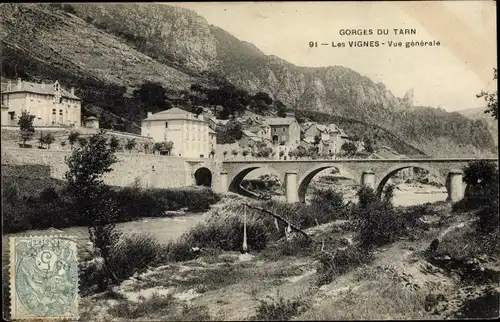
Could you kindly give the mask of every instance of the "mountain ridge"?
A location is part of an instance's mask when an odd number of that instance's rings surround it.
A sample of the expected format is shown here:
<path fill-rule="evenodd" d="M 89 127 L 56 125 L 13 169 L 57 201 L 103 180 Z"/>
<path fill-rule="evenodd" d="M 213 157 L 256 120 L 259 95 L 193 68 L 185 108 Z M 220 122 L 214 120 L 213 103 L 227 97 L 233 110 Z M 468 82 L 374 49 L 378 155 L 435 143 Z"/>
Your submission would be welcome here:
<path fill-rule="evenodd" d="M 39 78 L 63 75 L 67 81 L 87 85 L 88 80 L 91 84 L 90 89 L 83 89 L 82 95 L 90 112 L 98 106 L 109 112 L 136 122 L 146 115 L 145 108 L 124 94 L 132 91 L 147 80 L 160 82 L 170 93 L 189 92 L 190 84 L 204 82 L 216 86 L 214 79 L 221 78 L 252 93 L 263 91 L 293 109 L 323 112 L 380 126 L 412 145 L 433 156 L 494 153 L 495 146 L 490 132 L 482 121 L 468 119 L 464 116 L 426 107 L 410 107 L 400 98 L 388 91 L 384 85 L 343 66 L 313 67 L 296 66 L 274 55 L 266 55 L 251 43 L 241 41 L 223 29 L 210 24 L 202 17 L 188 9 L 159 4 L 75 4 L 55 5 L 33 4 L 4 4 L 0 10 L 3 22 L 0 31 L 6 54 L 1 60 L 11 76 L 22 71 L 30 77 Z M 27 28 L 37 23 L 39 28 Z"/>

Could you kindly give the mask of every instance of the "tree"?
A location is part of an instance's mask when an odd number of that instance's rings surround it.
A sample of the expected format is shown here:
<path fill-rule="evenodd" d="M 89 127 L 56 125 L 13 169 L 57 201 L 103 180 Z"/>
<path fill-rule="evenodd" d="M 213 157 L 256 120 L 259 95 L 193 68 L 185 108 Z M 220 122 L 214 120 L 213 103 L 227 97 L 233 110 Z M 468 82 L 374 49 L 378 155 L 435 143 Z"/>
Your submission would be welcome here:
<path fill-rule="evenodd" d="M 476 95 L 477 99 L 483 97 L 487 104 L 487 108 L 485 112 L 485 113 L 489 113 L 496 119 L 498 119 L 498 102 L 497 91 L 490 93 L 483 90 L 481 93 Z M 494 75 L 493 80 L 497 81 L 497 70 L 498 69 L 494 68 Z"/>
<path fill-rule="evenodd" d="M 273 102 L 277 110 L 277 116 L 280 117 L 286 117 L 286 113 L 287 113 L 286 107 L 281 101 L 277 100 Z"/>
<path fill-rule="evenodd" d="M 139 89 L 138 89 L 133 92 L 133 96 L 141 101 L 145 105 L 149 107 L 153 107 L 153 112 L 155 112 L 167 109 L 171 107 L 171 103 L 166 99 L 166 90 L 161 83 L 155 82 L 147 81 L 141 85 Z"/>
<path fill-rule="evenodd" d="M 168 155 L 170 155 L 172 150 L 173 150 L 174 144 L 172 141 L 163 141 L 165 142 L 161 142 L 161 151 L 165 152 Z"/>
<path fill-rule="evenodd" d="M 68 140 L 70 144 L 71 149 L 73 149 L 74 144 L 77 142 L 80 135 L 80 133 L 75 131 L 72 131 L 68 136 Z"/>
<path fill-rule="evenodd" d="M 320 144 L 319 143 L 321 142 L 321 137 L 320 135 L 316 135 L 314 136 L 314 140 L 313 144 L 316 146 Z"/>
<path fill-rule="evenodd" d="M 48 149 L 50 149 L 50 145 L 55 141 L 55 137 L 50 133 L 48 133 L 46 134 L 41 136 L 39 140 L 40 145 L 43 146 L 43 144 L 46 144 Z"/>
<path fill-rule="evenodd" d="M 133 150 L 136 145 L 136 140 L 134 139 L 127 139 L 127 141 L 125 145 L 125 148 L 131 153 L 132 149 Z"/>
<path fill-rule="evenodd" d="M 109 143 L 109 147 L 115 151 L 117 151 L 120 147 L 120 143 L 119 139 L 118 139 L 114 136 L 113 135 L 110 139 Z"/>
<path fill-rule="evenodd" d="M 346 153 L 350 155 L 354 154 L 357 150 L 357 148 L 355 144 L 351 142 L 344 142 L 341 147 L 342 150 L 346 152 Z"/>
<path fill-rule="evenodd" d="M 369 138 L 365 138 L 364 143 L 364 145 L 366 152 L 370 153 L 374 153 L 375 151 L 373 145 L 373 141 Z"/>
<path fill-rule="evenodd" d="M 84 147 L 88 142 L 86 138 L 84 137 L 80 137 L 78 138 L 78 142 L 80 146 L 80 147 Z"/>
<path fill-rule="evenodd" d="M 143 145 L 144 151 L 147 155 L 149 152 L 150 147 L 150 143 L 149 142 L 145 142 Z"/>
<path fill-rule="evenodd" d="M 220 144 L 234 143 L 235 141 L 240 140 L 243 134 L 241 126 L 238 122 L 234 121 L 229 121 L 223 129 L 217 136 L 217 143 Z"/>
<path fill-rule="evenodd" d="M 157 151 L 161 154 L 171 155 L 170 154 L 173 148 L 174 144 L 172 141 L 164 141 L 162 142 L 158 142 L 154 143 L 153 148 L 153 154 L 156 150 Z"/>
<path fill-rule="evenodd" d="M 21 115 L 19 119 L 18 124 L 20 127 L 20 131 L 21 139 L 23 143 L 23 147 L 26 147 L 26 141 L 30 140 L 34 135 L 35 133 L 35 129 L 33 125 L 33 121 L 35 117 L 35 115 L 31 115 L 26 111 L 22 111 Z"/>
<path fill-rule="evenodd" d="M 91 136 L 87 142 L 77 149 L 73 150 L 72 155 L 65 159 L 69 169 L 65 175 L 69 192 L 73 197 L 75 201 L 75 211 L 83 222 L 87 223 L 90 239 L 99 253 L 103 260 L 108 277 L 115 284 L 119 283 L 109 264 L 110 258 L 114 247 L 118 242 L 120 235 L 116 229 L 115 222 L 120 213 L 115 200 L 110 197 L 110 188 L 103 183 L 103 175 L 112 171 L 112 165 L 118 161 L 114 154 L 114 150 L 107 145 L 105 137 L 101 133 Z"/>

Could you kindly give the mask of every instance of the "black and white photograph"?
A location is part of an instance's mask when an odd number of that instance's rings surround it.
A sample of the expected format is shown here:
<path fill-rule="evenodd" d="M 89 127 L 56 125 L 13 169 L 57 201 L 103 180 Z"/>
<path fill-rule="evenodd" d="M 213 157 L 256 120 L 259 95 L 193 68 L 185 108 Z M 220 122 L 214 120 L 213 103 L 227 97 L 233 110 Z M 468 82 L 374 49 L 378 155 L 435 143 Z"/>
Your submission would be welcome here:
<path fill-rule="evenodd" d="M 500 263 L 496 1 L 333 1 L 16 3 L 0 3 L 2 272 L 3 319 L 11 321 L 221 321 L 494 319 L 500 316 Z"/>

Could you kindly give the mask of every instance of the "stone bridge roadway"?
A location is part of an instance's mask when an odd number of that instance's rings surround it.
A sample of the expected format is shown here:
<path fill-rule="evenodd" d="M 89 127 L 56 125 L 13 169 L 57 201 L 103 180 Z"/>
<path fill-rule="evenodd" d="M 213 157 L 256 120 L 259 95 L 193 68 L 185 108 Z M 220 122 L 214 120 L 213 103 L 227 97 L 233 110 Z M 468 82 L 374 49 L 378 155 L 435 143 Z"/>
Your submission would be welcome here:
<path fill-rule="evenodd" d="M 369 186 L 376 190 L 379 196 L 383 190 L 384 186 L 392 175 L 402 169 L 413 167 L 425 169 L 432 173 L 442 180 L 446 185 L 448 193 L 448 200 L 455 202 L 463 198 L 464 188 L 462 180 L 463 176 L 462 170 L 468 162 L 482 160 L 494 162 L 498 165 L 498 158 L 437 158 L 433 159 L 346 159 L 324 160 L 288 160 L 284 161 L 268 160 L 232 160 L 222 161 L 220 175 L 217 181 L 217 190 L 221 192 L 229 191 L 238 192 L 240 184 L 246 175 L 257 168 L 269 168 L 279 174 L 280 179 L 284 184 L 287 202 L 305 202 L 305 196 L 307 188 L 312 178 L 321 171 L 330 168 L 337 168 L 343 173 L 350 173 L 353 177 L 357 184 Z"/>

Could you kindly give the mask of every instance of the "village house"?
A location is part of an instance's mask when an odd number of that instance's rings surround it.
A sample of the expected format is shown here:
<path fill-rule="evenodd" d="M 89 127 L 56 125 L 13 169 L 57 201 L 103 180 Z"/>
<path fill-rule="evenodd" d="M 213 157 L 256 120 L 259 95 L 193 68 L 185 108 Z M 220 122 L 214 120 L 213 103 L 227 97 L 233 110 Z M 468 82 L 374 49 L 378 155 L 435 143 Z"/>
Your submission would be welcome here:
<path fill-rule="evenodd" d="M 1 118 L 1 125 L 17 126 L 23 110 L 35 116 L 33 123 L 34 127 L 41 126 L 64 126 L 81 127 L 81 99 L 75 95 L 74 86 L 69 90 L 64 89 L 57 80 L 51 84 L 27 82 L 19 78 L 15 85 L 9 80 L 5 88 L 2 85 L 1 100 L 2 111 Z"/>
<path fill-rule="evenodd" d="M 254 133 L 248 130 L 243 130 L 242 132 L 242 136 L 240 140 L 238 140 L 239 148 L 240 146 L 241 150 L 246 150 L 244 149 L 254 152 L 256 152 L 256 148 L 258 144 L 263 142 L 265 141 Z"/>
<path fill-rule="evenodd" d="M 263 123 L 249 127 L 248 130 L 254 134 L 261 139 L 271 141 L 271 132 L 269 124 L 266 123 L 268 122 L 263 122 Z"/>
<path fill-rule="evenodd" d="M 289 114 L 286 118 L 270 118 L 266 120 L 267 124 L 269 125 L 270 131 L 271 139 L 274 145 L 286 145 L 290 147 L 294 147 L 300 145 L 300 136 L 301 128 L 295 117 L 291 117 Z"/>
<path fill-rule="evenodd" d="M 349 140 L 349 137 L 345 134 L 343 130 L 338 127 L 334 124 L 330 124 L 326 125 L 314 123 L 309 125 L 305 131 L 305 137 L 304 141 L 313 144 L 317 135 L 320 139 L 319 146 L 319 153 L 322 155 L 335 155 L 339 153 L 343 144 L 344 143 Z"/>
<path fill-rule="evenodd" d="M 173 148 L 170 155 L 197 158 L 208 158 L 215 144 L 215 132 L 210 133 L 209 127 L 202 114 L 196 115 L 179 108 L 173 108 L 153 114 L 149 111 L 147 117 L 141 123 L 141 135 L 150 137 L 156 142 L 173 141 Z"/>
<path fill-rule="evenodd" d="M 207 118 L 207 122 L 210 128 L 215 131 L 226 126 L 229 121 L 230 120 L 225 120 L 217 119 L 216 117 L 212 116 Z"/>

